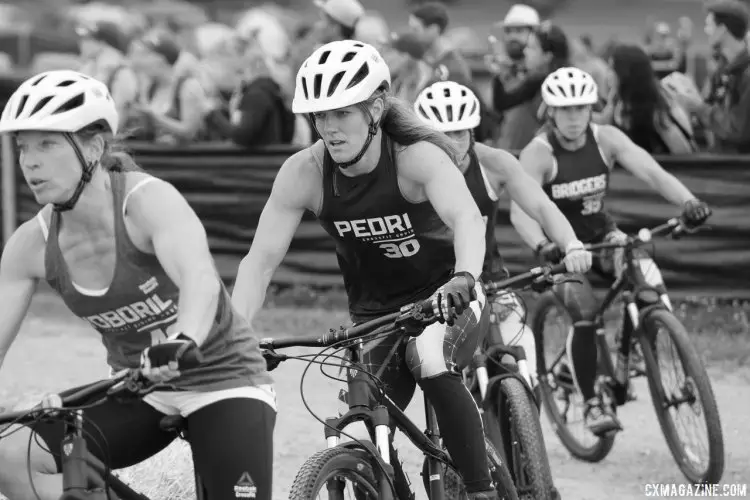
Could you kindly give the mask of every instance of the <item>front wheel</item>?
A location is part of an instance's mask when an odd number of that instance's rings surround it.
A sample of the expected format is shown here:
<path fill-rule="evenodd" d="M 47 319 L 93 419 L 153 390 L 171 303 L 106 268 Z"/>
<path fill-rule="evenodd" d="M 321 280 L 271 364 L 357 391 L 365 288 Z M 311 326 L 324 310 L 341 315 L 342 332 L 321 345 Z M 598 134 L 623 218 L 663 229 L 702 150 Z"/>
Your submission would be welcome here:
<path fill-rule="evenodd" d="M 612 449 L 614 444 L 614 435 L 596 436 L 585 426 L 583 398 L 573 379 L 566 348 L 567 339 L 573 326 L 573 321 L 561 303 L 551 291 L 542 295 L 537 303 L 532 323 L 537 353 L 537 370 L 542 404 L 555 432 L 566 449 L 578 459 L 590 462 L 598 462 L 604 459 Z M 610 355 L 599 351 L 597 356 Z"/>
<path fill-rule="evenodd" d="M 545 445 L 538 412 L 525 385 L 519 380 L 513 377 L 507 377 L 500 381 L 499 393 L 492 395 L 492 406 L 490 410 L 490 418 L 496 419 L 501 430 L 500 437 L 493 433 L 495 447 L 504 450 L 510 470 L 514 478 L 519 498 L 526 500 L 551 500 L 557 497 Z"/>
<path fill-rule="evenodd" d="M 707 372 L 682 323 L 669 310 L 657 309 L 647 313 L 643 321 L 641 343 L 650 393 L 659 423 L 673 457 L 686 478 L 693 483 L 718 483 L 724 472 L 724 447 L 719 412 Z M 688 443 L 687 438 L 705 432 L 705 437 L 701 443 Z M 692 422 L 682 422 L 681 415 Z M 666 344 L 665 351 L 659 348 Z M 680 430 L 686 435 L 681 438 Z M 673 367 L 673 375 L 668 373 Z"/>
<path fill-rule="evenodd" d="M 309 500 L 321 498 L 326 498 L 334 500 L 377 500 L 379 496 L 378 482 L 372 466 L 370 454 L 362 450 L 338 447 L 321 450 L 306 460 L 297 474 L 291 488 L 289 500 Z"/>

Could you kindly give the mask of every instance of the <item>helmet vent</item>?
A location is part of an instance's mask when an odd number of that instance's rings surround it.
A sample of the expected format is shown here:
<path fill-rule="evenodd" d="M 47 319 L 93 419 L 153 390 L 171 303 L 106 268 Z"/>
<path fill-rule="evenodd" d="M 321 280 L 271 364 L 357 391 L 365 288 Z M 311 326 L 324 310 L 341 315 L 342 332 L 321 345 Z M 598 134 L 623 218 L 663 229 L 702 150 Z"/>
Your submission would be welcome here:
<path fill-rule="evenodd" d="M 355 86 L 364 80 L 369 74 L 369 69 L 367 63 L 363 63 L 360 68 L 351 80 L 347 87 L 349 89 Z"/>
<path fill-rule="evenodd" d="M 70 99 L 55 110 L 52 114 L 56 114 L 72 110 L 81 106 L 84 104 L 84 94 L 82 93 Z"/>
<path fill-rule="evenodd" d="M 23 95 L 20 100 L 20 104 L 17 108 L 17 110 L 15 118 L 19 118 L 18 117 L 24 109 L 29 96 L 27 95 Z"/>
<path fill-rule="evenodd" d="M 66 80 L 62 82 L 61 82 L 56 86 L 58 87 L 67 87 L 75 83 L 73 80 Z"/>
<path fill-rule="evenodd" d="M 348 62 L 352 60 L 356 56 L 356 52 L 352 51 L 348 52 L 342 57 L 342 62 Z"/>
<path fill-rule="evenodd" d="M 51 96 L 47 96 L 39 101 L 33 109 L 30 114 L 30 116 L 34 115 L 35 114 L 41 110 L 50 101 L 51 101 L 52 97 Z"/>
<path fill-rule="evenodd" d="M 336 89 L 340 83 L 342 79 L 345 74 L 345 71 L 338 72 L 332 79 L 327 93 L 327 97 L 331 97 Z"/>

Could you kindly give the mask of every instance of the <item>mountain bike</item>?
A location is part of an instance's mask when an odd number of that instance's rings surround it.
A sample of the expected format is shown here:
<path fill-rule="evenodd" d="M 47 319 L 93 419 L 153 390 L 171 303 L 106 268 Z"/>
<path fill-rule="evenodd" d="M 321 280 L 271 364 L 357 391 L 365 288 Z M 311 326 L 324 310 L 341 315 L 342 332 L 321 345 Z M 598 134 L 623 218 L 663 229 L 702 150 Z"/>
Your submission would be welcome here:
<path fill-rule="evenodd" d="M 486 433 L 494 445 L 503 455 L 512 474 L 519 498 L 531 500 L 557 500 L 559 496 L 554 484 L 539 417 L 539 405 L 533 390 L 527 363 L 526 352 L 522 346 L 491 345 L 486 341 L 474 355 L 470 366 L 464 372 L 465 381 L 480 406 Z M 557 264 L 548 270 L 549 279 L 541 281 L 543 288 L 534 283 L 530 288 L 535 291 L 542 292 L 551 285 L 574 281 L 573 277 L 564 274 L 566 269 L 564 264 Z M 489 300 L 510 290 L 509 286 L 498 286 L 499 282 L 489 282 L 484 285 Z M 527 281 L 527 273 L 512 278 L 521 282 Z M 488 363 L 494 368 L 489 372 Z"/>
<path fill-rule="evenodd" d="M 681 219 L 675 218 L 652 229 L 645 228 L 621 242 L 609 242 L 586 245 L 590 251 L 620 249 L 624 256 L 624 270 L 610 287 L 596 314 L 598 359 L 597 390 L 605 404 L 613 412 L 629 400 L 630 379 L 642 373 L 647 379 L 652 402 L 669 449 L 682 473 L 691 483 L 716 483 L 721 479 L 724 467 L 724 445 L 718 408 L 707 372 L 683 325 L 674 314 L 668 296 L 646 283 L 645 275 L 656 268 L 647 268 L 636 250 L 651 242 L 653 235 L 666 235 L 675 238 L 687 231 Z M 545 348 L 552 337 L 550 317 L 569 320 L 563 304 L 554 293 L 548 292 L 540 298 L 532 324 L 536 339 L 539 380 L 544 407 L 562 444 L 577 458 L 591 462 L 601 461 L 613 448 L 615 432 L 596 437 L 584 428 L 581 440 L 574 435 L 569 412 L 579 405 L 574 402 L 580 395 L 569 368 L 564 345 L 551 353 Z M 618 296 L 622 297 L 622 319 L 614 362 L 604 326 L 604 316 Z M 687 444 L 679 434 L 680 429 L 686 427 L 677 420 L 682 408 L 688 415 L 703 419 L 705 423 L 696 423 L 694 431 L 706 431 L 705 457 L 701 457 L 699 446 Z M 669 368 L 668 363 L 674 353 L 681 366 L 674 369 L 675 387 L 667 387 L 663 377 Z M 640 373 L 630 368 L 633 350 L 640 350 L 646 368 Z M 663 353 L 658 347 L 663 343 L 673 344 Z M 572 327 L 564 328 L 566 338 Z"/>
<path fill-rule="evenodd" d="M 66 425 L 66 431 L 59 451 L 62 461 L 63 493 L 59 500 L 151 500 L 146 496 L 137 492 L 113 474 L 110 468 L 88 451 L 83 429 L 84 419 L 83 410 L 102 403 L 108 399 L 128 401 L 144 397 L 148 394 L 157 390 L 174 390 L 170 384 L 154 384 L 142 377 L 139 370 L 124 370 L 111 378 L 61 393 L 62 408 L 44 409 L 40 408 L 0 414 L 0 439 L 9 431 L 9 427 L 16 424 L 31 425 L 38 421 L 51 420 L 63 420 Z M 179 415 L 163 417 L 160 423 L 161 430 L 172 432 L 184 439 L 187 439 L 187 428 L 185 419 Z M 197 500 L 208 500 L 200 478 L 196 473 L 195 478 Z M 191 359 L 189 351 L 181 361 L 182 368 L 197 365 L 197 360 Z"/>
<path fill-rule="evenodd" d="M 404 472 L 391 436 L 391 423 L 405 434 L 409 439 L 426 457 L 423 472 L 423 484 L 431 500 L 446 500 L 467 498 L 462 482 L 449 455 L 441 445 L 440 433 L 432 404 L 425 398 L 427 430 L 423 433 L 386 394 L 378 381 L 390 359 L 397 351 L 400 344 L 396 343 L 376 374 L 368 378 L 354 376 L 354 370 L 364 371 L 359 363 L 363 340 L 367 337 L 401 334 L 401 343 L 411 336 L 418 336 L 426 326 L 437 321 L 437 306 L 434 296 L 424 301 L 404 306 L 398 311 L 353 327 L 331 330 L 322 336 L 297 337 L 288 339 L 263 339 L 260 344 L 270 367 L 288 359 L 305 359 L 277 353 L 275 349 L 294 347 L 337 347 L 348 352 L 347 363 L 348 404 L 350 411 L 339 417 L 325 419 L 324 434 L 328 447 L 316 453 L 306 461 L 298 472 L 291 488 L 290 500 L 309 500 L 326 491 L 330 498 L 340 499 L 344 497 L 347 479 L 351 484 L 351 498 L 358 499 L 410 500 L 415 498 L 409 480 Z M 500 454 L 486 437 L 485 444 L 493 480 L 500 499 L 518 499 L 511 475 Z M 356 421 L 363 421 L 369 433 L 370 441 L 354 439 L 339 443 L 344 428 Z M 542 267 L 524 277 L 529 282 L 548 275 L 549 267 Z M 522 280 L 517 278 L 497 283 L 498 287 L 519 285 Z M 318 357 L 327 355 L 319 352 L 309 363 L 305 373 Z"/>

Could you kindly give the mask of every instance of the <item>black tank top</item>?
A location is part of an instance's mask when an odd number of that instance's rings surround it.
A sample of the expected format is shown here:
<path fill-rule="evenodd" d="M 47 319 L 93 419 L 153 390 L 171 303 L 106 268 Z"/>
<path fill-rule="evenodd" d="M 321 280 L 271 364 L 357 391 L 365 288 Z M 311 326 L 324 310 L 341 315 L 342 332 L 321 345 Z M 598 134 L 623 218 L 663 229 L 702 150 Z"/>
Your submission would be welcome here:
<path fill-rule="evenodd" d="M 84 294 L 72 281 L 58 241 L 61 220 L 60 213 L 52 211 L 47 239 L 45 257 L 46 280 L 75 315 L 86 320 L 101 334 L 108 358 L 108 364 L 115 370 L 139 367 L 142 350 L 172 335 L 172 325 L 176 322 L 179 303 L 179 289 L 166 273 L 155 255 L 143 253 L 132 242 L 127 232 L 123 215 L 123 207 L 127 173 L 111 172 L 110 177 L 112 184 L 116 262 L 114 276 L 108 289 L 102 293 Z M 232 307 L 229 295 L 222 284 L 215 320 L 207 337 L 200 347 L 204 360 L 199 367 L 184 371 L 172 382 L 179 388 L 204 392 L 271 383 L 258 343 L 248 324 Z"/>
<path fill-rule="evenodd" d="M 489 193 L 486 179 L 476 153 L 473 148 L 469 151 L 470 163 L 464 174 L 467 186 L 480 211 L 486 226 L 486 250 L 483 271 L 483 278 L 490 279 L 501 279 L 503 272 L 503 264 L 495 234 L 495 229 L 499 200 L 493 200 Z"/>
<path fill-rule="evenodd" d="M 544 185 L 544 190 L 570 222 L 578 238 L 585 243 L 597 241 L 616 228 L 614 222 L 604 210 L 604 198 L 608 190 L 610 170 L 602 156 L 592 126 L 587 128 L 585 145 L 574 152 L 562 147 L 553 132 L 549 131 L 546 136 L 553 153 L 557 166 L 557 174 L 554 180 Z"/>
<path fill-rule="evenodd" d="M 326 150 L 323 159 L 323 204 L 318 218 L 323 228 L 334 238 L 339 266 L 342 272 L 348 297 L 350 314 L 355 322 L 359 322 L 396 311 L 405 304 L 426 298 L 449 279 L 455 264 L 453 233 L 441 220 L 429 201 L 414 203 L 407 201 L 400 192 L 391 141 L 383 133 L 382 150 L 379 162 L 374 170 L 361 176 L 349 177 L 343 175 Z"/>

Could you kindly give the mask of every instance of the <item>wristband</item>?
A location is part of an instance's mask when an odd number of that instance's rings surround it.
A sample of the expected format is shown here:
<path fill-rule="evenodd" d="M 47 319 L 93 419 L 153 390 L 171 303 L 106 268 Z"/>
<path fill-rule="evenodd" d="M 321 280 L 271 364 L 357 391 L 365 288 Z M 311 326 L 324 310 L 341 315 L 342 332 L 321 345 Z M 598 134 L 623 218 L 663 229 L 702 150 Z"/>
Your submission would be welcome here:
<path fill-rule="evenodd" d="M 569 254 L 571 251 L 578 250 L 585 250 L 585 246 L 582 242 L 578 240 L 574 240 L 566 246 L 565 253 L 565 255 Z"/>
<path fill-rule="evenodd" d="M 470 283 L 470 288 L 474 287 L 476 283 L 476 279 L 470 272 L 466 271 L 461 271 L 457 272 L 454 272 L 452 277 L 462 276 L 466 278 Z"/>
<path fill-rule="evenodd" d="M 535 246 L 534 252 L 538 255 L 544 247 L 550 243 L 551 243 L 549 239 L 544 239 Z"/>

